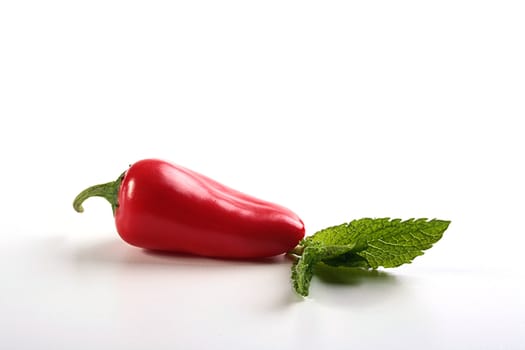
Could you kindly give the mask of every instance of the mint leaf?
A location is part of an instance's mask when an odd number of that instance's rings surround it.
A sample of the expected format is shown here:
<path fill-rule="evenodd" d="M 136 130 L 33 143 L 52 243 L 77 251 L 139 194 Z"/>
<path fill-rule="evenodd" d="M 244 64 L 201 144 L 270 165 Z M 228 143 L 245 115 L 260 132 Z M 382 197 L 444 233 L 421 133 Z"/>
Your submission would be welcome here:
<path fill-rule="evenodd" d="M 376 219 L 364 218 L 340 225 L 326 228 L 303 240 L 300 244 L 303 250 L 302 255 L 292 267 L 292 278 L 295 290 L 301 295 L 307 296 L 315 265 L 322 262 L 328 265 L 336 266 L 370 268 L 387 267 L 395 267 L 410 262 L 416 257 L 423 254 L 424 250 L 428 249 L 441 238 L 451 222 L 442 220 L 412 219 L 407 220 L 383 218 Z"/>
<path fill-rule="evenodd" d="M 310 283 L 313 276 L 313 270 L 316 264 L 324 260 L 333 258 L 339 256 L 341 256 L 350 251 L 355 247 L 352 243 L 347 245 L 338 245 L 326 246 L 320 245 L 316 246 L 314 245 L 305 247 L 301 257 L 296 261 L 292 267 L 292 279 L 293 285 L 297 293 L 303 296 L 307 296 L 308 295 Z"/>
<path fill-rule="evenodd" d="M 347 267 L 372 268 L 366 259 L 352 252 L 349 252 L 333 258 L 328 259 L 324 259 L 322 262 L 328 265 L 336 267 L 340 266 Z"/>
<path fill-rule="evenodd" d="M 406 263 L 409 263 L 418 256 L 423 255 L 423 250 L 429 249 L 435 243 L 440 239 L 450 223 L 449 221 L 420 219 L 416 220 L 412 219 L 403 222 L 400 220 L 374 222 L 366 221 L 356 223 L 354 227 L 357 231 L 364 230 L 370 230 L 370 234 L 363 234 L 367 236 L 361 238 L 362 241 L 366 241 L 366 248 L 356 254 L 366 259 L 372 268 L 376 268 L 380 266 L 387 267 L 396 267 Z"/>
<path fill-rule="evenodd" d="M 451 222 L 442 220 L 412 219 L 404 221 L 386 218 L 376 219 L 364 218 L 345 224 L 324 229 L 305 239 L 306 246 L 313 245 L 318 246 L 353 243 L 355 247 L 347 256 L 340 256 L 336 259 L 327 262 L 333 264 L 337 262 L 344 266 L 356 266 L 356 262 L 363 263 L 358 257 L 363 258 L 371 268 L 384 267 L 396 267 L 405 263 L 409 263 L 416 257 L 423 254 L 423 250 L 429 249 L 436 242 L 440 239 Z"/>
<path fill-rule="evenodd" d="M 316 258 L 316 255 L 314 251 L 315 248 L 306 248 L 303 253 L 301 257 L 295 261 L 292 267 L 292 283 L 295 290 L 299 295 L 306 296 L 308 295 L 309 291 L 310 282 L 313 276 L 313 268 L 320 260 Z"/>

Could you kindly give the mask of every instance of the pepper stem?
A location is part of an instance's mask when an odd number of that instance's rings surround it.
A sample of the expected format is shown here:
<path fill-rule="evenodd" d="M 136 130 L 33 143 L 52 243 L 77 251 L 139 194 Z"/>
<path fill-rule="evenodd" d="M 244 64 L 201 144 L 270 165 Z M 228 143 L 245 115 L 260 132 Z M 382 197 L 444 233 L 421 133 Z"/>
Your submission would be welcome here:
<path fill-rule="evenodd" d="M 84 210 L 82 203 L 88 198 L 95 196 L 105 198 L 111 205 L 113 213 L 114 215 L 118 204 L 118 194 L 122 180 L 124 176 L 125 171 L 116 181 L 95 185 L 88 188 L 79 193 L 74 200 L 73 205 L 74 209 L 81 214 Z"/>

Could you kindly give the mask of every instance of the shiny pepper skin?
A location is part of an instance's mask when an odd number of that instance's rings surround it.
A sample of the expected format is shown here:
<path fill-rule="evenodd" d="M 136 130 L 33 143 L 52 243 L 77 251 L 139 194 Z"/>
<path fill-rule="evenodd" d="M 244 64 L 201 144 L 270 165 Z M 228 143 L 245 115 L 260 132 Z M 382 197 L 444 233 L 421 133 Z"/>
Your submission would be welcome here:
<path fill-rule="evenodd" d="M 154 250 L 186 253 L 209 257 L 243 259 L 268 257 L 283 254 L 293 249 L 305 235 L 304 224 L 296 214 L 285 207 L 255 198 L 230 188 L 196 172 L 168 162 L 156 159 L 146 159 L 131 165 L 129 169 L 114 182 L 91 187 L 80 193 L 74 201 L 76 211 L 83 212 L 82 202 L 92 196 L 100 196 L 105 198 L 112 204 L 117 230 L 123 240 L 134 246 Z"/>

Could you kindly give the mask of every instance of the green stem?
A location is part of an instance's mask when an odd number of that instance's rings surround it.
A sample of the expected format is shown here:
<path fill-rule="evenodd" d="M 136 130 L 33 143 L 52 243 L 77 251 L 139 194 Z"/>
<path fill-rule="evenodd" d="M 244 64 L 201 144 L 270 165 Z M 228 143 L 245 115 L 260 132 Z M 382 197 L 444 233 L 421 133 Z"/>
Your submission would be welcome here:
<path fill-rule="evenodd" d="M 304 250 L 304 246 L 300 244 L 298 245 L 287 253 L 288 254 L 292 254 L 298 256 L 302 256 Z"/>
<path fill-rule="evenodd" d="M 78 194 L 74 200 L 73 205 L 74 209 L 81 214 L 84 210 L 82 204 L 86 199 L 95 196 L 104 198 L 110 203 L 112 208 L 113 214 L 115 214 L 116 208 L 119 206 L 118 201 L 118 194 L 122 180 L 124 177 L 125 172 L 115 181 L 110 182 L 89 187 Z"/>

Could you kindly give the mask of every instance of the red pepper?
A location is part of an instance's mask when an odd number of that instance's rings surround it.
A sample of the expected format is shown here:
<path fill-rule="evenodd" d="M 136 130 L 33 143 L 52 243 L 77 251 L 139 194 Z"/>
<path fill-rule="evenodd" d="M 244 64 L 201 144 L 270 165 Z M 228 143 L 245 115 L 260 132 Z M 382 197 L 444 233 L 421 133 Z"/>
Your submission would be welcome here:
<path fill-rule="evenodd" d="M 252 197 L 232 189 L 196 172 L 161 160 L 147 159 L 135 163 L 115 181 L 91 187 L 80 193 L 74 200 L 74 208 L 79 212 L 83 211 L 82 204 L 84 200 L 92 196 L 100 196 L 108 200 L 112 205 L 117 230 L 123 240 L 134 246 L 155 250 L 181 252 L 211 257 L 230 258 L 257 258 L 273 256 L 285 253 L 293 249 L 304 236 L 304 224 L 296 214 L 284 207 Z"/>

